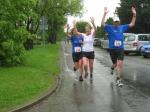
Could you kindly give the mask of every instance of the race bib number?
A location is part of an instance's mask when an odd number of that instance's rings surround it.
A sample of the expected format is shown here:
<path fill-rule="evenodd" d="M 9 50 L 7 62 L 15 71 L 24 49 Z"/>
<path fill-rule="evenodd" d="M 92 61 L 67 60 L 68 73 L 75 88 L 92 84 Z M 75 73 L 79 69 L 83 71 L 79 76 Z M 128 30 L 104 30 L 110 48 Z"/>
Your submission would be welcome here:
<path fill-rule="evenodd" d="M 119 47 L 122 46 L 122 42 L 117 40 L 115 40 L 114 45 L 115 47 Z"/>
<path fill-rule="evenodd" d="M 75 47 L 74 50 L 75 48 L 75 52 L 81 52 L 81 47 Z"/>

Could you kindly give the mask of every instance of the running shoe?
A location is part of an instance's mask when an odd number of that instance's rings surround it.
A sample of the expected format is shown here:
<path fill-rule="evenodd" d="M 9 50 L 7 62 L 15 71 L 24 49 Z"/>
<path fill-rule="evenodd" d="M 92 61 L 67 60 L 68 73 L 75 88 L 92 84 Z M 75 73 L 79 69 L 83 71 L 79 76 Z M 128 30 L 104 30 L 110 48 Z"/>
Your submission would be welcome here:
<path fill-rule="evenodd" d="M 85 80 L 88 76 L 88 73 L 85 73 L 84 79 L 85 77 Z"/>
<path fill-rule="evenodd" d="M 79 81 L 83 82 L 81 81 L 83 81 L 83 77 L 81 75 L 79 78 Z"/>
<path fill-rule="evenodd" d="M 111 73 L 113 76 L 114 72 L 114 68 L 111 68 Z"/>
<path fill-rule="evenodd" d="M 122 80 L 117 77 L 116 84 L 118 87 L 122 87 L 123 85 Z"/>
<path fill-rule="evenodd" d="M 73 70 L 76 71 L 77 70 L 74 66 Z"/>
<path fill-rule="evenodd" d="M 120 78 L 118 76 L 116 79 L 116 85 L 120 84 L 119 83 Z"/>
<path fill-rule="evenodd" d="M 90 74 L 90 78 L 92 79 L 93 78 L 93 74 Z"/>

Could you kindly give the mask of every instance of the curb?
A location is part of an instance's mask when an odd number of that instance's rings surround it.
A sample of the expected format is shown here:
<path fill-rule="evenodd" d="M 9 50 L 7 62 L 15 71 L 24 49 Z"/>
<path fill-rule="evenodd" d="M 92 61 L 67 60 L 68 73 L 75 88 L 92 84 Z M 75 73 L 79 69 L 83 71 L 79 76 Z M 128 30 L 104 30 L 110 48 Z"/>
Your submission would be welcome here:
<path fill-rule="evenodd" d="M 56 91 L 59 87 L 61 84 L 61 79 L 59 75 L 57 78 L 56 76 L 56 79 L 55 86 L 50 90 L 46 93 L 44 95 L 40 96 L 41 97 L 35 100 L 30 103 L 26 104 L 23 106 L 22 106 L 8 112 L 20 112 L 30 108 L 44 100 L 50 96 L 55 92 L 56 92 Z"/>

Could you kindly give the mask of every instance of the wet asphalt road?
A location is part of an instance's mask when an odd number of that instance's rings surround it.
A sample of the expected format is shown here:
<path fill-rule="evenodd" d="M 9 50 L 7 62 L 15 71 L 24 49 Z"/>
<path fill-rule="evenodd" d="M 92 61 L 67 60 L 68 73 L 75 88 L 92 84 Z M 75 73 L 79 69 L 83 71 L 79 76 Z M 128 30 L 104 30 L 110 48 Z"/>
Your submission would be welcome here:
<path fill-rule="evenodd" d="M 24 112 L 150 112 L 150 59 L 145 59 L 139 56 L 129 56 L 125 57 L 124 69 L 123 74 L 123 81 L 125 85 L 122 88 L 116 87 L 115 82 L 116 75 L 110 75 L 110 70 L 111 62 L 108 53 L 104 50 L 98 49 L 100 48 L 95 48 L 95 54 L 96 56 L 94 66 L 94 78 L 91 82 L 89 78 L 81 82 L 77 81 L 78 72 L 74 73 L 72 69 L 73 67 L 70 48 L 68 47 L 63 46 L 63 63 L 64 71 L 61 75 L 62 79 L 62 83 L 61 87 L 57 90 L 57 92 L 47 99 L 31 108 L 27 110 L 23 111 Z"/>

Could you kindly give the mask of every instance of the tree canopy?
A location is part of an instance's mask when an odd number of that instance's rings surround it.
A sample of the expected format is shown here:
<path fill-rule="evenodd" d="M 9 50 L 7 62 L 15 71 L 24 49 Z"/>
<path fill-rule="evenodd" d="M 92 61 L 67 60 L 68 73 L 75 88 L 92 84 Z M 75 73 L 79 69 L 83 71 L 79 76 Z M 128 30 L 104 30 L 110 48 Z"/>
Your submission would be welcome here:
<path fill-rule="evenodd" d="M 69 15 L 76 15 L 81 13 L 83 5 L 81 0 L 4 0 L 6 1 L 0 0 L 0 66 L 6 65 L 9 66 L 19 64 L 23 62 L 23 56 L 25 52 L 25 49 L 29 49 L 33 48 L 33 42 L 35 38 L 38 34 L 40 32 L 40 22 L 42 17 L 44 16 L 48 20 L 46 24 L 48 24 L 48 28 L 47 33 L 49 35 L 49 39 L 51 43 L 56 43 L 57 38 L 59 33 L 63 31 L 63 27 L 66 21 L 66 16 Z"/>
<path fill-rule="evenodd" d="M 121 2 L 120 7 L 117 8 L 117 12 L 120 17 L 121 20 L 123 24 L 125 24 L 130 23 L 130 22 L 132 18 L 131 7 L 134 6 L 136 8 L 137 12 L 137 18 L 136 25 L 132 30 L 131 28 L 130 32 L 137 33 L 150 33 L 150 17 L 149 19 L 150 15 L 150 1 L 148 0 L 120 0 Z"/>

